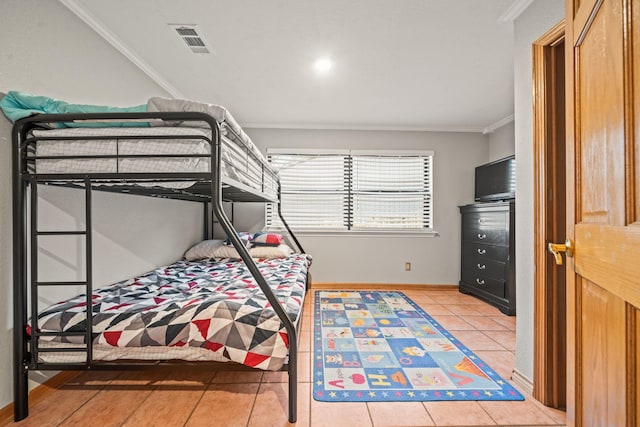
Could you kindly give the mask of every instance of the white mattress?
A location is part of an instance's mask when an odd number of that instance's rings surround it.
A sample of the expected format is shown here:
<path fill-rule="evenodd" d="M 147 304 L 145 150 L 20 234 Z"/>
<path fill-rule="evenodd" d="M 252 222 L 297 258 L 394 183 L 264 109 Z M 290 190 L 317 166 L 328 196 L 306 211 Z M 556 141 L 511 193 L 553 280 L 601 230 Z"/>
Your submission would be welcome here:
<path fill-rule="evenodd" d="M 184 127 L 152 127 L 128 128 L 110 127 L 108 128 L 70 128 L 33 131 L 33 136 L 63 138 L 54 140 L 39 140 L 36 144 L 36 156 L 63 156 L 68 157 L 63 159 L 37 159 L 34 172 L 41 174 L 100 173 L 149 173 L 160 172 L 187 173 L 210 172 L 210 157 L 178 158 L 81 158 L 85 156 L 108 155 L 165 155 L 169 154 L 192 155 L 210 155 L 210 145 L 211 133 L 208 129 Z M 265 159 L 255 146 L 251 147 L 242 146 L 222 136 L 222 176 L 227 177 L 256 189 L 262 189 L 262 165 L 248 151 Z M 147 186 L 160 186 L 172 188 L 187 188 L 194 184 L 193 180 L 180 182 L 138 183 Z M 101 140 L 63 139 L 85 137 L 105 137 Z M 185 139 L 154 139 L 154 137 L 175 136 Z M 127 139 L 128 136 L 145 136 L 149 139 Z"/>
<path fill-rule="evenodd" d="M 151 346 L 153 347 L 117 347 L 99 344 L 93 344 L 93 361 L 133 360 L 166 361 L 170 360 L 197 361 L 229 362 L 229 359 L 225 358 L 218 352 L 211 351 L 207 349 L 187 346 L 181 347 Z M 81 363 L 86 361 L 86 352 L 45 352 L 38 352 L 38 359 L 40 363 Z M 78 347 L 77 344 L 62 343 L 41 341 L 39 345 L 39 349 Z"/>

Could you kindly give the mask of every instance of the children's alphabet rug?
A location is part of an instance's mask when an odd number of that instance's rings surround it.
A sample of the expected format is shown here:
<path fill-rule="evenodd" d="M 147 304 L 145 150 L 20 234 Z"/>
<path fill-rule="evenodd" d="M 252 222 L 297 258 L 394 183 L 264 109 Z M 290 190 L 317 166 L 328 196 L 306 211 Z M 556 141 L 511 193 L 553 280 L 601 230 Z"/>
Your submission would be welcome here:
<path fill-rule="evenodd" d="M 425 401 L 448 400 L 524 400 L 523 396 L 404 294 L 399 292 L 316 291 L 314 311 L 314 350 L 313 397 L 320 401 Z"/>

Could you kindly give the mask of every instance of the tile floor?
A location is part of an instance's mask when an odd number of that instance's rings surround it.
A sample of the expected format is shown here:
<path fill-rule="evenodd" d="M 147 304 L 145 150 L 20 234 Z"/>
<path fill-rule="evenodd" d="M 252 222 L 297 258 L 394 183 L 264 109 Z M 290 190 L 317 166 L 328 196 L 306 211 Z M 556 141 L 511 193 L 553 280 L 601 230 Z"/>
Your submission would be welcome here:
<path fill-rule="evenodd" d="M 53 426 L 96 425 L 105 426 L 283 426 L 287 425 L 287 373 L 257 371 L 227 372 L 211 372 L 201 367 L 182 367 L 175 370 L 119 371 L 83 373 L 30 408 L 30 417 L 14 425 Z M 317 402 L 311 398 L 311 347 L 313 293 L 305 301 L 304 323 L 302 328 L 299 379 L 298 426 L 364 427 L 401 426 L 450 426 L 521 425 L 531 426 L 566 425 L 565 412 L 545 407 L 529 397 L 525 401 L 511 402 L 405 402 L 337 403 Z M 515 356 L 515 318 L 506 316 L 494 308 L 473 297 L 461 294 L 454 290 L 403 291 L 507 380 L 511 377 Z"/>

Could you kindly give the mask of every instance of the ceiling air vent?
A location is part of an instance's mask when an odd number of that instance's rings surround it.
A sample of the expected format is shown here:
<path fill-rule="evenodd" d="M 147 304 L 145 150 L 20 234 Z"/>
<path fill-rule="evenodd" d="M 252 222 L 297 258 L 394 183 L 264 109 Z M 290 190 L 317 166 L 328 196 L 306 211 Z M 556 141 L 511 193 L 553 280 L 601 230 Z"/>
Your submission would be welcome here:
<path fill-rule="evenodd" d="M 185 25 L 169 24 L 176 32 L 179 36 L 186 44 L 193 53 L 210 53 L 206 43 L 203 37 L 198 33 L 196 25 Z"/>

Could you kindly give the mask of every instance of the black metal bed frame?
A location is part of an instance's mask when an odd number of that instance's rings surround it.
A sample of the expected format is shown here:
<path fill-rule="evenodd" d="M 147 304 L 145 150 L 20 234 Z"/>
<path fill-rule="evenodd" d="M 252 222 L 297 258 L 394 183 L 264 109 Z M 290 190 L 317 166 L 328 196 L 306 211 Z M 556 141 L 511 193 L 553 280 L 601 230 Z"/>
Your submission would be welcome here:
<path fill-rule="evenodd" d="M 136 369 L 163 364 L 174 364 L 179 362 L 154 361 L 101 362 L 92 360 L 92 310 L 86 309 L 86 330 L 81 332 L 39 332 L 38 327 L 38 288 L 45 286 L 86 286 L 87 307 L 91 307 L 92 284 L 92 190 L 96 190 L 201 202 L 204 204 L 204 227 L 205 239 L 209 233 L 209 202 L 214 217 L 227 235 L 284 326 L 289 338 L 288 362 L 281 368 L 288 371 L 289 412 L 288 418 L 291 423 L 296 422 L 297 404 L 297 384 L 298 334 L 295 326 L 278 301 L 247 249 L 241 242 L 223 207 L 223 201 L 252 201 L 277 203 L 280 218 L 300 253 L 305 252 L 282 215 L 280 203 L 280 183 L 270 166 L 245 147 L 247 153 L 259 161 L 262 169 L 262 183 L 266 173 L 276 178 L 277 194 L 275 198 L 261 191 L 222 176 L 222 144 L 220 124 L 212 117 L 204 113 L 188 112 L 146 113 L 41 114 L 21 119 L 14 124 L 12 135 L 13 226 L 14 350 L 14 420 L 18 421 L 28 417 L 28 374 L 30 370 L 99 370 Z M 81 121 L 104 122 L 104 127 L 109 127 L 109 122 L 149 121 L 153 119 L 170 121 L 205 122 L 211 131 L 211 153 L 204 155 L 121 155 L 35 156 L 34 144 L 39 140 L 74 139 L 67 137 L 31 137 L 29 131 L 41 127 L 41 123 L 65 123 Z M 103 173 L 38 174 L 34 166 L 37 159 L 102 158 L 115 159 L 117 165 L 121 159 L 146 157 L 210 158 L 210 172 L 186 173 L 165 172 L 143 173 Z M 38 281 L 38 236 L 81 235 L 85 238 L 86 277 L 84 281 Z M 42 231 L 37 228 L 38 184 L 48 184 L 85 189 L 85 231 Z M 64 336 L 77 335 L 84 336 L 85 346 L 60 349 L 38 349 L 38 336 Z M 83 363 L 46 363 L 38 360 L 38 352 L 85 352 L 87 357 Z M 166 182 L 193 181 L 193 185 L 186 189 L 135 186 L 136 183 Z M 84 139 L 112 140 L 146 138 L 158 140 L 157 136 L 80 137 Z M 180 135 L 171 139 L 206 139 L 199 135 Z M 27 333 L 29 308 L 32 316 L 31 334 Z M 196 362 L 214 365 L 228 365 L 228 363 Z"/>

